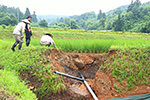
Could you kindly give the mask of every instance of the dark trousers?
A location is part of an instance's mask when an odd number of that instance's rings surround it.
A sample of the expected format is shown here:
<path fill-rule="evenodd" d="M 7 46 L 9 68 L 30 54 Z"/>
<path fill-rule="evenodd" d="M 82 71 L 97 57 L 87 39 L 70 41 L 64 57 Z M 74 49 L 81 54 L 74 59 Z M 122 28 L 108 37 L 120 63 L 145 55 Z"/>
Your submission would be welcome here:
<path fill-rule="evenodd" d="M 29 46 L 31 39 L 30 37 L 26 37 L 26 46 Z"/>

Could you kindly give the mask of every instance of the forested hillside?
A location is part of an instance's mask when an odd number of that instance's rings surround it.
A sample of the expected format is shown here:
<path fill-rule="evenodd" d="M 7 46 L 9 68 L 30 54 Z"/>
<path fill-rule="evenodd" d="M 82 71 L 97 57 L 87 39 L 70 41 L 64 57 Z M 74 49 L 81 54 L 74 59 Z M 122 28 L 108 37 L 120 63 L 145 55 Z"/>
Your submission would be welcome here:
<path fill-rule="evenodd" d="M 93 12 L 89 12 L 81 15 L 79 16 L 72 16 L 65 18 L 60 18 L 59 20 L 55 21 L 55 25 L 59 26 L 61 28 L 81 29 L 90 30 L 105 30 L 122 31 L 126 31 L 133 32 L 131 31 L 138 32 L 145 32 L 149 33 L 150 31 L 150 27 L 149 29 L 150 23 L 150 2 L 144 3 L 146 4 L 141 4 L 140 0 L 136 0 L 135 2 L 132 1 L 130 5 L 127 5 L 119 7 L 116 9 L 110 11 L 106 13 L 102 12 L 102 10 L 100 10 L 98 15 L 97 15 Z"/>
<path fill-rule="evenodd" d="M 119 7 L 106 13 L 101 10 L 100 9 L 98 15 L 97 13 L 96 15 L 94 11 L 90 12 L 87 12 L 83 14 L 79 15 L 69 16 L 70 17 L 64 16 L 60 16 L 42 15 L 38 15 L 38 19 L 37 20 L 37 16 L 34 11 L 33 14 L 31 14 L 29 9 L 27 7 L 25 13 L 22 13 L 19 8 L 18 8 L 3 6 L 0 5 L 0 25 L 4 24 L 5 25 L 10 25 L 14 26 L 15 25 L 20 21 L 25 18 L 29 15 L 32 15 L 32 20 L 31 19 L 32 24 L 31 25 L 35 27 L 46 27 L 62 29 L 74 29 L 93 30 L 106 30 L 117 31 L 138 32 L 149 33 L 150 31 L 150 2 L 149 2 L 142 4 L 141 4 L 140 0 L 135 0 L 137 1 L 132 1 L 130 5 L 126 5 Z"/>
<path fill-rule="evenodd" d="M 2 5 L 0 5 L 0 25 L 8 25 L 6 26 L 10 25 L 14 26 L 15 25 L 20 21 L 30 15 L 32 16 L 32 22 L 37 22 L 37 20 L 35 12 L 34 11 L 32 15 L 27 7 L 25 13 L 21 12 L 19 8 L 9 7 Z"/>

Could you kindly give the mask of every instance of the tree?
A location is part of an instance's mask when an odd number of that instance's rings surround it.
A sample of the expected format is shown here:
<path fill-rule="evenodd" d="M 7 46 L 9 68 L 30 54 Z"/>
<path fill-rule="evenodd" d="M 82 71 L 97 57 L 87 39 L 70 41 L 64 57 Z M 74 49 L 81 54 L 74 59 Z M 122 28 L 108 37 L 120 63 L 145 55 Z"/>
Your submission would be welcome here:
<path fill-rule="evenodd" d="M 17 17 L 18 22 L 19 22 L 24 18 L 24 14 L 21 12 L 19 8 L 16 8 L 15 13 L 16 18 Z"/>
<path fill-rule="evenodd" d="M 10 14 L 10 19 L 11 17 L 10 23 L 12 26 L 16 25 L 18 21 L 17 20 L 16 16 L 14 14 Z"/>
<path fill-rule="evenodd" d="M 69 27 L 71 26 L 71 19 L 69 18 L 65 18 L 64 20 L 66 25 Z"/>
<path fill-rule="evenodd" d="M 133 0 L 132 1 L 131 3 L 128 7 L 127 12 L 132 11 L 134 7 L 134 10 L 140 6 L 141 4 L 140 0 L 136 0 L 134 3 Z"/>
<path fill-rule="evenodd" d="M 131 11 L 134 5 L 133 2 L 133 0 L 132 0 L 130 5 L 128 7 L 127 12 Z"/>
<path fill-rule="evenodd" d="M 37 17 L 35 13 L 35 12 L 34 10 L 32 17 L 32 21 L 36 23 L 37 21 L 38 23 Z"/>
<path fill-rule="evenodd" d="M 134 7 L 135 6 L 139 7 L 141 4 L 140 0 L 136 0 L 134 3 Z"/>
<path fill-rule="evenodd" d="M 26 18 L 31 15 L 31 14 L 28 8 L 27 7 L 24 15 L 24 18 Z"/>
<path fill-rule="evenodd" d="M 71 29 L 78 29 L 78 27 L 75 21 L 72 20 L 71 23 Z"/>
<path fill-rule="evenodd" d="M 101 19 L 103 16 L 103 14 L 101 10 L 100 10 L 98 15 L 97 20 Z"/>
<path fill-rule="evenodd" d="M 148 23 L 145 23 L 145 25 L 143 25 L 140 31 L 144 33 L 150 33 L 150 22 L 146 22 Z"/>
<path fill-rule="evenodd" d="M 39 24 L 41 27 L 48 27 L 48 22 L 44 19 L 40 21 Z"/>
<path fill-rule="evenodd" d="M 114 31 L 123 31 L 123 29 L 122 28 L 124 23 L 122 18 L 121 17 L 121 13 L 120 15 L 119 13 L 118 18 L 113 24 L 114 28 Z"/>

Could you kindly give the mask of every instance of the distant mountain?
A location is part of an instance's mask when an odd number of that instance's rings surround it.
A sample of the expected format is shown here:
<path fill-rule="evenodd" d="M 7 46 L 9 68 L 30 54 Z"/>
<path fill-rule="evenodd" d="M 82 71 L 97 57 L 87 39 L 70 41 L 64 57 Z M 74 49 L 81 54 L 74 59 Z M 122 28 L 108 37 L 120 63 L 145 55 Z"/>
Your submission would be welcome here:
<path fill-rule="evenodd" d="M 110 14 L 118 10 L 124 11 L 125 10 L 128 8 L 128 5 L 124 5 L 119 7 L 118 7 L 115 9 L 111 10 L 107 12 L 106 13 L 106 14 Z"/>
<path fill-rule="evenodd" d="M 150 1 L 142 4 L 145 6 L 146 5 L 150 5 Z"/>
<path fill-rule="evenodd" d="M 60 15 L 37 15 L 38 21 L 40 21 L 42 19 L 48 20 L 47 21 L 49 24 L 57 20 L 58 19 L 68 17 L 72 19 L 75 19 L 77 21 L 79 19 L 85 18 L 82 20 L 86 19 L 89 19 L 89 17 L 90 16 L 92 17 L 90 18 L 95 18 L 96 17 L 94 11 L 92 12 L 89 13 L 89 12 L 79 15 L 70 16 Z M 111 10 L 107 12 L 106 11 L 106 15 L 115 14 L 119 15 L 117 14 L 124 12 L 122 11 L 126 11 L 129 5 L 124 5 L 119 7 L 118 7 L 115 9 Z M 142 4 L 143 6 L 150 5 L 150 1 Z M 88 18 L 84 17 L 88 15 L 87 14 L 90 14 L 88 17 Z"/>
<path fill-rule="evenodd" d="M 61 17 L 65 18 L 63 17 L 67 17 L 69 16 L 59 15 L 37 15 L 38 21 L 43 20 L 41 19 L 45 19 L 49 24 L 54 21 L 61 18 Z"/>

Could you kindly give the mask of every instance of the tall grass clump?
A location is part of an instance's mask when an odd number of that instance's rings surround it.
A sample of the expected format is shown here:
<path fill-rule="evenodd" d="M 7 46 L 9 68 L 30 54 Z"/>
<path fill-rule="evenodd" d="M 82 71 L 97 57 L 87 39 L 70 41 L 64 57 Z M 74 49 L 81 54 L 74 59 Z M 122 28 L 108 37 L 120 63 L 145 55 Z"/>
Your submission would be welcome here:
<path fill-rule="evenodd" d="M 71 52 L 71 51 L 78 52 L 89 52 L 93 53 L 100 52 L 108 52 L 108 51 L 110 48 L 112 44 L 112 41 L 108 40 L 77 40 L 71 39 L 73 40 L 67 39 L 58 39 L 60 40 L 56 40 L 57 46 L 59 48 L 64 51 Z"/>

